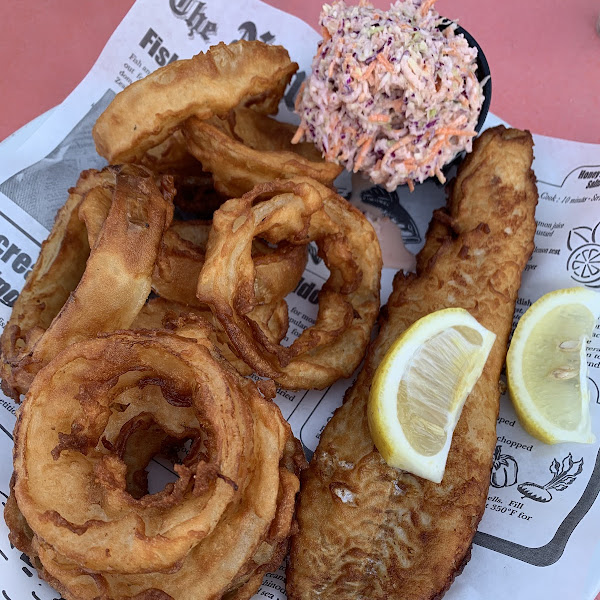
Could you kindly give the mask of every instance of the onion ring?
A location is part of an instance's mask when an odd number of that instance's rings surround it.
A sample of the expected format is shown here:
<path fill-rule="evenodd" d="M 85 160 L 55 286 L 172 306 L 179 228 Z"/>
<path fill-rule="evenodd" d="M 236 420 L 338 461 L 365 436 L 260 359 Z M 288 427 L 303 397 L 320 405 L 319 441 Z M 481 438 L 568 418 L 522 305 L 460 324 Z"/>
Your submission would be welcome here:
<path fill-rule="evenodd" d="M 174 199 L 174 203 L 181 218 L 190 220 L 201 219 L 212 219 L 212 215 L 216 209 L 220 207 L 228 198 L 215 190 L 212 174 L 205 172 L 199 172 L 192 174 L 181 172 L 172 172 L 177 193 Z"/>
<path fill-rule="evenodd" d="M 215 117 L 204 121 L 193 116 L 186 121 L 183 130 L 190 152 L 202 163 L 205 170 L 212 173 L 217 191 L 229 197 L 238 197 L 259 184 L 279 178 L 290 178 L 296 176 L 310 177 L 328 186 L 332 186 L 334 180 L 344 169 L 339 165 L 323 161 L 320 154 L 311 143 L 294 144 L 290 143 L 297 128 L 247 108 L 239 107 L 230 112 L 230 118 L 226 120 Z"/>
<path fill-rule="evenodd" d="M 176 129 L 160 144 L 148 150 L 140 160 L 139 164 L 146 166 L 156 173 L 175 175 L 173 174 L 184 173 L 189 175 L 202 173 L 202 166 L 194 156 L 188 151 L 186 141 L 181 130 Z"/>
<path fill-rule="evenodd" d="M 378 312 L 381 265 L 381 253 L 376 234 L 363 214 L 330 189 L 307 177 L 261 184 L 240 198 L 230 200 L 215 212 L 204 264 L 198 283 L 198 299 L 208 304 L 226 331 L 233 351 L 259 374 L 273 379 L 283 387 L 294 389 L 324 388 L 340 378 L 350 376 L 362 359 Z M 319 294 L 319 313 L 315 325 L 305 330 L 289 348 L 270 343 L 247 315 L 256 304 L 254 289 L 254 266 L 251 255 L 253 236 L 261 236 L 272 244 L 285 240 L 302 245 L 316 240 L 321 255 L 330 271 L 330 276 Z"/>
<path fill-rule="evenodd" d="M 227 335 L 208 307 L 200 308 L 188 306 L 162 298 L 156 297 L 149 300 L 137 316 L 131 326 L 131 330 L 155 330 L 166 329 L 186 337 L 196 338 L 197 336 L 208 337 L 226 360 L 235 367 L 240 374 L 246 376 L 252 374 L 252 369 L 236 356 L 229 347 Z M 283 299 L 274 303 L 257 306 L 251 311 L 250 316 L 257 324 L 270 341 L 275 344 L 281 342 L 288 330 L 288 320 L 287 305 Z"/>
<path fill-rule="evenodd" d="M 199 308 L 207 308 L 196 297 L 197 281 L 205 260 L 205 250 L 211 223 L 206 221 L 175 221 L 164 236 L 152 280 L 152 288 L 155 293 L 164 298 Z M 254 240 L 252 251 L 255 268 L 255 279 L 254 286 L 257 305 L 269 304 L 279 301 L 296 288 L 307 262 L 307 248 L 283 243 L 274 248 L 260 240 Z"/>
<path fill-rule="evenodd" d="M 253 382 L 238 375 L 200 335 L 194 340 L 165 332 L 116 332 L 70 346 L 39 372 L 20 411 L 15 432 L 14 497 L 28 529 L 11 508 L 12 538 L 41 560 L 41 573 L 67 598 L 90 599 L 102 596 L 117 600 L 155 593 L 156 598 L 199 599 L 249 597 L 258 587 L 264 573 L 281 562 L 293 524 L 294 498 L 299 486 L 297 474 L 305 462 L 298 444 L 276 405 L 264 399 Z M 129 444 L 138 445 L 135 436 L 146 431 L 153 437 L 157 430 L 177 441 L 192 440 L 188 456 L 174 468 L 179 478 L 161 491 L 136 498 L 128 489 L 128 472 L 152 457 L 153 443 L 144 442 L 145 456 L 128 466 Z M 246 588 L 250 595 L 238 596 L 232 590 Z"/>
<path fill-rule="evenodd" d="M 160 323 L 167 311 L 174 311 L 181 315 L 185 313 L 190 317 L 201 317 L 210 321 L 215 328 L 212 340 L 241 374 L 248 375 L 252 373 L 251 369 L 231 352 L 226 343 L 227 336 L 206 305 L 199 302 L 195 295 L 198 278 L 203 264 L 211 223 L 206 221 L 174 221 L 163 236 L 152 278 L 152 290 L 162 298 L 148 302 L 132 326 L 136 328 L 140 319 L 145 320 L 152 314 L 152 326 L 145 324 L 151 329 L 161 329 Z M 255 292 L 258 304 L 249 315 L 269 341 L 276 344 L 282 340 L 288 329 L 287 307 L 283 298 L 296 287 L 306 264 L 307 256 L 306 248 L 282 243 L 278 248 L 273 248 L 261 240 L 254 240 L 253 250 L 256 275 L 255 282 Z M 90 247 L 94 245 L 111 205 L 111 198 L 104 188 L 99 187 L 91 190 L 79 204 L 79 215 L 86 225 Z"/>
<path fill-rule="evenodd" d="M 162 236 L 172 217 L 172 180 L 168 177 L 155 178 L 148 170 L 129 165 L 124 167 L 108 167 L 101 172 L 91 170 L 83 172 L 76 187 L 71 189 L 66 204 L 59 210 L 54 226 L 18 299 L 0 340 L 2 355 L 0 370 L 3 391 L 16 400 L 27 390 L 35 373 L 62 349 L 75 342 L 105 332 L 128 327 L 144 304 L 150 292 L 150 281 Z M 93 231 L 88 231 L 78 217 L 79 205 L 88 194 L 97 195 L 108 214 L 101 220 L 87 219 Z M 98 241 L 90 246 L 87 236 L 92 236 Z"/>
<path fill-rule="evenodd" d="M 268 45 L 262 42 L 242 40 L 229 45 L 221 43 L 187 60 L 179 60 L 158 69 L 143 79 L 133 83 L 118 94 L 97 120 L 92 132 L 98 153 L 112 163 L 139 161 L 148 150 L 159 145 L 187 118 L 194 115 L 200 118 L 208 118 L 214 115 L 225 115 L 233 108 L 241 103 L 260 112 L 275 113 L 280 99 L 298 65 L 290 61 L 288 53 L 283 47 Z"/>

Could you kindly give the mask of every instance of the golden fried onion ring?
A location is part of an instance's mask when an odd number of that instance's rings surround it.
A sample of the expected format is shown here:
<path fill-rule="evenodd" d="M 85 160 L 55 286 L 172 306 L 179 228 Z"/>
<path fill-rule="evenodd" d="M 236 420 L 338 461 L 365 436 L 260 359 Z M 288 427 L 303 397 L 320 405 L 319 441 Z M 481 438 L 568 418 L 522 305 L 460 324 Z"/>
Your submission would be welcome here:
<path fill-rule="evenodd" d="M 149 149 L 140 160 L 138 163 L 149 168 L 154 172 L 174 175 L 182 173 L 190 175 L 202 175 L 202 166 L 198 161 L 188 150 L 186 141 L 181 130 L 177 129 L 164 140 L 159 145 Z"/>
<path fill-rule="evenodd" d="M 283 387 L 294 389 L 324 388 L 340 378 L 350 376 L 363 357 L 379 307 L 381 253 L 376 234 L 363 214 L 330 189 L 309 178 L 298 178 L 291 180 L 280 180 L 258 186 L 240 198 L 230 200 L 215 212 L 204 264 L 198 283 L 198 299 L 209 305 L 227 333 L 233 350 L 259 374 L 273 379 Z M 319 312 L 315 325 L 305 330 L 289 348 L 273 344 L 263 336 L 247 314 L 256 304 L 254 289 L 254 266 L 251 255 L 253 236 L 261 236 L 272 244 L 285 240 L 302 245 L 315 241 L 331 275 L 319 293 Z"/>
<path fill-rule="evenodd" d="M 187 337 L 196 338 L 199 333 L 203 337 L 208 337 L 226 360 L 234 366 L 239 373 L 246 376 L 252 374 L 252 369 L 236 356 L 231 350 L 228 344 L 228 338 L 221 325 L 206 305 L 202 308 L 192 307 L 159 297 L 155 297 L 149 300 L 137 316 L 131 326 L 132 330 L 142 329 L 149 330 L 155 330 L 166 329 Z M 277 302 L 257 306 L 251 311 L 250 316 L 257 324 L 270 341 L 275 344 L 281 342 L 288 330 L 288 318 L 287 305 L 283 299 Z M 202 323 L 202 327 L 198 328 L 198 323 Z"/>
<path fill-rule="evenodd" d="M 301 176 L 310 177 L 328 186 L 332 186 L 334 180 L 342 170 L 342 166 L 324 161 L 312 143 L 290 144 L 297 128 L 247 108 L 239 107 L 230 112 L 228 119 L 212 118 L 204 121 L 194 116 L 186 121 L 183 130 L 190 151 L 202 164 L 204 169 L 212 173 L 217 191 L 229 197 L 239 197 L 257 185 L 274 179 Z"/>
<path fill-rule="evenodd" d="M 181 172 L 172 172 L 177 192 L 174 201 L 175 206 L 189 219 L 212 219 L 212 215 L 216 209 L 225 202 L 229 198 L 216 191 L 212 174 L 206 172 L 186 173 L 185 169 Z"/>
<path fill-rule="evenodd" d="M 112 163 L 139 161 L 148 150 L 159 145 L 186 119 L 193 115 L 203 119 L 216 115 L 224 115 L 240 103 L 265 113 L 275 113 L 280 99 L 298 65 L 290 61 L 288 53 L 283 47 L 268 45 L 262 42 L 242 40 L 229 45 L 221 43 L 187 60 L 179 60 L 160 68 L 140 81 L 134 82 L 118 94 L 98 119 L 93 129 L 93 135 L 98 153 Z"/>
<path fill-rule="evenodd" d="M 75 188 L 71 189 L 66 203 L 58 212 L 54 226 L 18 299 L 0 340 L 2 359 L 0 366 L 3 392 L 16 399 L 26 391 L 35 373 L 61 350 L 73 343 L 103 332 L 126 328 L 130 325 L 148 297 L 152 273 L 163 233 L 171 221 L 173 189 L 171 177 L 154 178 L 152 173 L 140 167 L 128 166 L 122 167 L 108 167 L 101 172 L 90 170 L 83 172 Z M 106 211 L 101 220 L 87 219 L 93 231 L 88 231 L 77 215 L 81 204 L 89 194 L 98 196 Z M 89 248 L 88 235 L 95 241 Z"/>
<path fill-rule="evenodd" d="M 211 223 L 206 221 L 175 221 L 164 236 L 152 280 L 152 290 L 160 296 L 181 303 L 200 308 L 207 307 L 196 298 L 197 281 L 205 260 L 205 250 Z M 307 262 L 307 248 L 283 243 L 274 248 L 258 239 L 253 242 L 252 252 L 255 268 L 255 297 L 258 305 L 271 304 L 279 301 L 296 288 Z"/>
<path fill-rule="evenodd" d="M 231 351 L 226 342 L 227 337 L 222 327 L 205 304 L 199 302 L 195 294 L 199 275 L 204 262 L 205 250 L 211 226 L 209 221 L 174 221 L 163 236 L 152 278 L 152 290 L 160 296 L 148 302 L 132 324 L 132 328 L 144 327 L 151 329 L 162 329 L 161 321 L 167 312 L 175 312 L 179 315 L 187 315 L 188 320 L 200 317 L 211 322 L 215 330 L 211 338 L 223 354 L 243 376 L 251 374 L 252 370 Z M 256 269 L 255 291 L 258 304 L 249 315 L 269 340 L 277 345 L 287 333 L 288 325 L 287 306 L 283 298 L 296 287 L 306 264 L 307 254 L 305 247 L 282 244 L 274 249 L 262 240 L 253 240 L 253 256 Z M 93 188 L 79 204 L 79 216 L 86 223 L 89 245 L 94 245 L 111 205 L 111 196 L 102 188 Z"/>
<path fill-rule="evenodd" d="M 197 280 L 204 262 L 206 245 L 212 223 L 208 221 L 193 220 L 189 221 L 173 221 L 168 230 L 164 233 L 152 277 L 152 290 L 160 296 L 171 301 L 202 309 L 207 307 L 196 298 Z M 256 269 L 255 290 L 258 305 L 277 303 L 297 286 L 307 262 L 307 252 L 305 248 L 283 243 L 277 247 L 273 248 L 260 239 L 253 242 L 253 257 Z M 110 207 L 110 198 L 100 193 L 89 193 L 81 203 L 79 209 L 79 216 L 86 223 L 89 244 L 93 246 Z"/>
<path fill-rule="evenodd" d="M 38 374 L 22 407 L 15 432 L 15 458 L 14 497 L 24 520 L 16 517 L 14 503 L 10 507 L 11 539 L 28 549 L 41 573 L 68 599 L 156 597 L 195 600 L 219 598 L 249 598 L 258 587 L 266 570 L 276 568 L 284 555 L 293 522 L 294 498 L 299 486 L 297 474 L 305 460 L 277 406 L 262 397 L 254 383 L 239 376 L 200 335 L 193 340 L 166 332 L 115 332 L 68 347 Z M 135 438 L 145 431 L 152 437 L 161 432 L 173 440 L 192 441 L 186 458 L 174 467 L 179 478 L 160 492 L 136 497 L 128 491 L 129 470 L 140 467 L 140 460 L 128 465 L 129 444 L 144 447 L 143 462 L 150 460 L 155 446 Z"/>

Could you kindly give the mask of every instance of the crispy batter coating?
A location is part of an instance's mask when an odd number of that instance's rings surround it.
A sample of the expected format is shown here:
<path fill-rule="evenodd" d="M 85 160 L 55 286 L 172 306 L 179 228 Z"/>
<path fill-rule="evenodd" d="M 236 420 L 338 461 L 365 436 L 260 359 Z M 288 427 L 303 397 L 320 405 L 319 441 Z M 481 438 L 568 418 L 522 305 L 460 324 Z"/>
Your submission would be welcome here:
<path fill-rule="evenodd" d="M 197 321 L 195 335 L 188 337 L 185 331 L 121 331 L 71 345 L 38 374 L 22 406 L 15 431 L 15 473 L 5 516 L 11 530 L 10 539 L 30 556 L 38 571 L 68 600 L 152 598 L 186 600 L 247 599 L 258 589 L 264 573 L 277 567 L 283 558 L 294 522 L 294 501 L 298 486 L 298 472 L 305 464 L 303 453 L 276 405 L 261 395 L 256 384 L 238 375 L 201 333 L 202 323 Z M 191 442 L 187 455 L 173 466 L 179 478 L 161 491 L 149 495 L 144 469 L 164 444 L 179 446 L 187 439 Z"/>
<path fill-rule="evenodd" d="M 258 184 L 279 178 L 302 176 L 310 177 L 328 186 L 332 186 L 334 179 L 342 172 L 342 167 L 332 162 L 325 162 L 312 143 L 291 144 L 296 128 L 242 106 L 231 112 L 228 119 L 212 118 L 206 121 L 193 117 L 187 121 L 183 129 L 190 151 L 202 164 L 204 169 L 213 174 L 216 190 L 229 197 L 239 197 Z"/>
<path fill-rule="evenodd" d="M 131 325 L 131 330 L 156 330 L 165 329 L 187 337 L 195 338 L 199 335 L 203 337 L 208 337 L 225 359 L 242 375 L 248 376 L 254 371 L 235 355 L 229 347 L 227 335 L 208 307 L 196 307 L 180 303 L 161 297 L 154 297 L 147 302 Z M 272 343 L 277 344 L 284 338 L 289 326 L 287 307 L 286 302 L 282 299 L 273 303 L 257 306 L 251 313 L 252 318 Z"/>
<path fill-rule="evenodd" d="M 251 105 L 254 109 L 267 114 L 275 113 L 280 99 L 298 65 L 290 61 L 288 53 L 282 46 L 271 46 L 262 42 L 242 40 L 228 45 L 221 43 L 190 59 L 176 61 L 159 69 L 141 80 L 133 83 L 117 95 L 98 119 L 93 129 L 93 135 L 98 153 L 106 158 L 110 163 L 131 162 L 142 159 L 148 150 L 159 145 L 186 119 L 194 115 L 202 119 L 217 115 L 225 115 L 238 104 Z"/>
<path fill-rule="evenodd" d="M 144 304 L 150 292 L 151 278 L 163 234 L 171 221 L 173 211 L 172 200 L 174 192 L 171 177 L 156 177 L 147 169 L 132 165 L 105 168 L 101 171 L 89 170 L 82 173 L 76 186 L 71 189 L 66 203 L 58 212 L 53 229 L 43 245 L 35 266 L 15 304 L 13 311 L 0 339 L 2 389 L 8 395 L 16 399 L 27 390 L 35 373 L 60 351 L 70 344 L 93 336 L 97 333 L 128 327 Z M 80 215 L 81 204 L 85 201 L 90 210 Z"/>
<path fill-rule="evenodd" d="M 174 221 L 170 228 L 165 232 L 152 277 L 152 290 L 162 297 L 198 308 L 207 307 L 196 298 L 196 289 L 198 278 L 204 263 L 208 235 L 212 225 L 210 221 Z M 295 246 L 283 243 L 273 247 L 256 238 L 252 247 L 252 256 L 255 268 L 254 290 L 258 305 L 269 304 L 280 301 L 289 293 L 295 289 L 306 266 L 308 253 L 305 246 Z"/>
<path fill-rule="evenodd" d="M 461 167 L 446 210 L 437 212 L 418 260 L 416 275 L 397 274 L 378 337 L 371 347 L 363 371 L 323 433 L 309 469 L 304 473 L 298 514 L 299 532 L 293 539 L 287 582 L 289 600 L 358 600 L 431 600 L 441 597 L 468 559 L 472 540 L 484 509 L 495 442 L 495 428 L 499 405 L 498 382 L 505 355 L 521 273 L 533 249 L 537 192 L 532 168 L 532 139 L 529 133 L 500 127 L 485 131 Z M 366 408 L 372 376 L 388 348 L 409 325 L 426 314 L 447 307 L 464 307 L 484 326 L 496 333 L 497 339 L 481 377 L 466 402 L 454 434 L 443 481 L 438 485 L 388 466 L 375 448 L 368 430 Z"/>
<path fill-rule="evenodd" d="M 381 252 L 375 232 L 363 214 L 330 189 L 312 179 L 299 177 L 260 184 L 240 198 L 229 200 L 215 213 L 206 252 L 206 259 L 198 280 L 197 296 L 200 301 L 208 304 L 229 336 L 231 349 L 260 375 L 274 379 L 281 386 L 288 389 L 323 389 L 342 377 L 349 377 L 358 366 L 365 352 L 378 313 L 381 266 Z M 247 315 L 256 305 L 254 265 L 251 254 L 252 241 L 258 235 L 274 245 L 284 241 L 302 245 L 315 241 L 330 275 L 319 292 L 319 311 L 315 324 L 307 328 L 289 347 L 270 343 Z"/>

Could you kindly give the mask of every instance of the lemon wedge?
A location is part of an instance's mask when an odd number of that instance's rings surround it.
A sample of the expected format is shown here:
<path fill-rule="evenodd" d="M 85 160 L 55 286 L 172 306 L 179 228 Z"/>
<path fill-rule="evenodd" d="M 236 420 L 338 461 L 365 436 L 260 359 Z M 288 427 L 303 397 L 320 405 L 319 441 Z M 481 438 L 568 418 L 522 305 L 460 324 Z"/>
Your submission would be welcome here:
<path fill-rule="evenodd" d="M 509 393 L 521 424 L 531 435 L 546 443 L 574 442 L 591 443 L 596 441 L 591 429 L 587 375 L 586 342 L 591 337 L 600 311 L 600 294 L 585 288 L 570 288 L 555 291 L 544 295 L 531 306 L 521 318 L 514 332 L 507 358 L 507 376 Z"/>
<path fill-rule="evenodd" d="M 378 450 L 388 464 L 437 483 L 442 480 L 453 432 L 467 397 L 480 376 L 496 336 L 481 325 L 465 309 L 451 308 L 431 313 L 413 324 L 393 344 L 377 369 L 371 386 L 367 412 L 371 435 Z"/>

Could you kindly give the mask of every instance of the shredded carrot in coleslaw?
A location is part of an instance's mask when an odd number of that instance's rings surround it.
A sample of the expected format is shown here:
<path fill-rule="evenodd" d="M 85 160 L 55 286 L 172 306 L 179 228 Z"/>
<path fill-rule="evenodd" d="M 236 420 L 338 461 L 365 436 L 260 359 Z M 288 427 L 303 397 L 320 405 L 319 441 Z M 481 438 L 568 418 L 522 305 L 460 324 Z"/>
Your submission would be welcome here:
<path fill-rule="evenodd" d="M 391 73 L 395 73 L 392 65 L 385 56 L 384 54 L 379 53 L 376 60 L 381 63 L 385 70 Z"/>
<path fill-rule="evenodd" d="M 369 121 L 374 122 L 381 122 L 386 123 L 390 122 L 392 116 L 388 115 L 380 114 L 377 114 L 369 116 Z"/>
<path fill-rule="evenodd" d="M 436 0 L 425 0 L 419 9 L 419 14 L 420 16 L 424 16 L 433 6 L 435 4 Z"/>
<path fill-rule="evenodd" d="M 363 144 L 359 152 L 354 165 L 354 172 L 357 172 L 360 168 L 367 154 L 370 149 L 370 144 L 368 140 L 363 143 Z"/>
<path fill-rule="evenodd" d="M 455 24 L 445 22 L 434 9 L 435 0 L 407 0 L 395 2 L 387 12 L 374 8 L 367 0 L 360 0 L 358 6 L 347 6 L 343 0 L 336 0 L 330 5 L 324 5 L 320 19 L 323 32 L 323 40 L 313 61 L 312 73 L 301 92 L 297 110 L 302 122 L 294 138 L 294 143 L 304 139 L 315 142 L 327 159 L 343 164 L 350 171 L 361 170 L 391 191 L 401 184 L 412 185 L 432 176 L 445 180 L 441 168 L 463 150 L 470 151 L 477 121 L 483 101 L 482 87 L 475 74 L 477 50 L 469 46 L 463 36 L 454 34 Z"/>
<path fill-rule="evenodd" d="M 296 132 L 291 141 L 292 145 L 300 142 L 305 132 L 303 126 L 301 126 L 303 125 L 299 126 Z"/>

